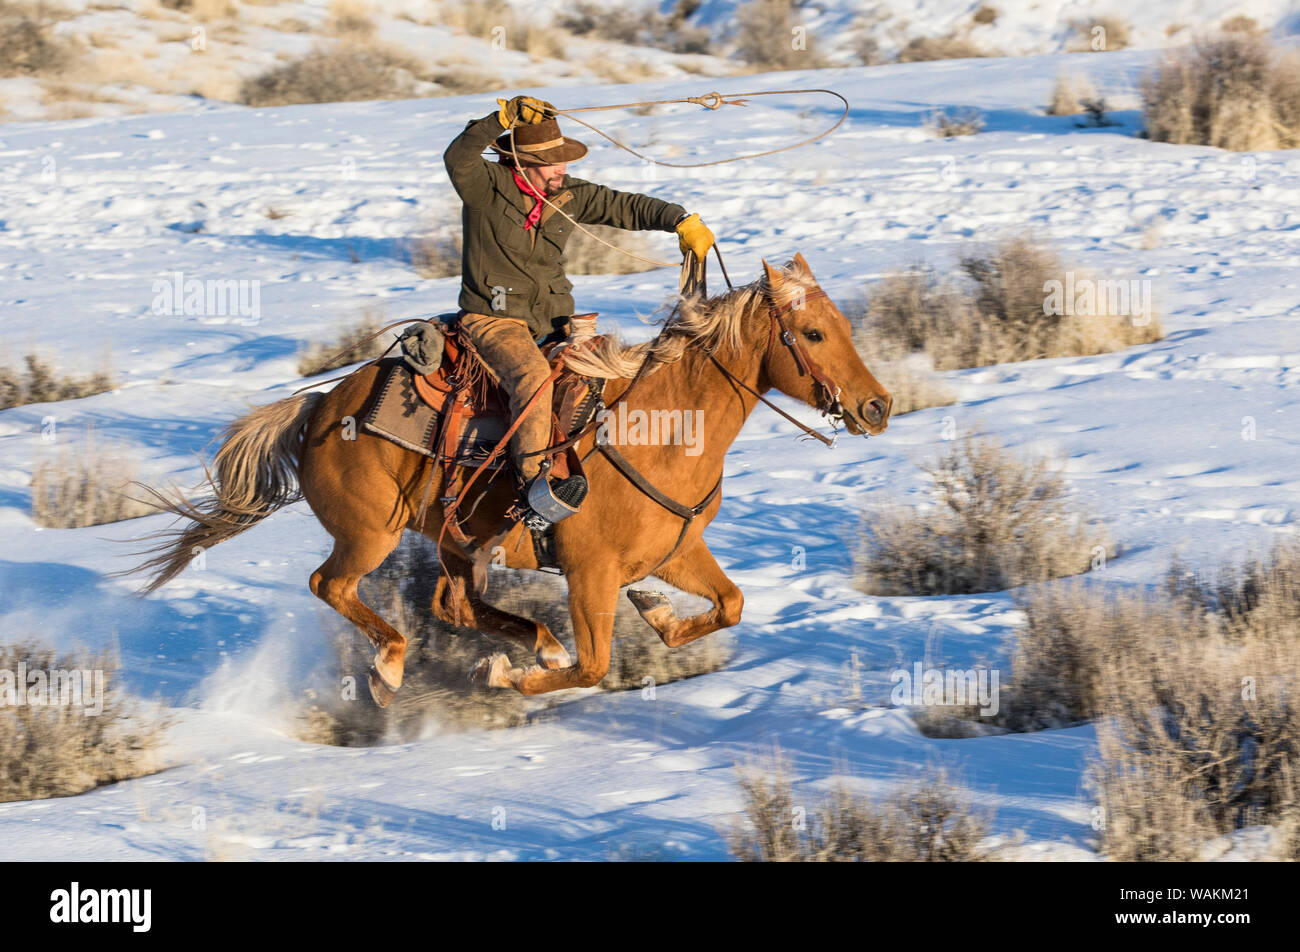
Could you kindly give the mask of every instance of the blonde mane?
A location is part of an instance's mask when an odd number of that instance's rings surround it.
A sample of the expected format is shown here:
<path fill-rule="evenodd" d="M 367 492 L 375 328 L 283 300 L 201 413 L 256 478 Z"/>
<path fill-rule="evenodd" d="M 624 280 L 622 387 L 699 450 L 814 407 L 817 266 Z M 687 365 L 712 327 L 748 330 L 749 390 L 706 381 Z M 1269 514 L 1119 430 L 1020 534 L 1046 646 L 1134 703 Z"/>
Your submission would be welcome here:
<path fill-rule="evenodd" d="M 768 287 L 766 273 L 756 281 L 708 298 L 682 297 L 677 300 L 660 333 L 653 340 L 633 345 L 625 345 L 616 334 L 606 335 L 591 349 L 570 354 L 566 358 L 566 366 L 580 374 L 605 379 L 634 377 L 647 358 L 654 362 L 645 371 L 652 374 L 661 365 L 678 361 L 691 345 L 698 345 L 705 351 L 738 352 L 743 342 L 743 330 L 746 318 L 767 296 L 778 306 L 788 304 L 802 293 L 816 289 L 817 285 L 810 275 L 795 268 L 793 261 L 777 269 L 782 278 L 777 288 Z"/>

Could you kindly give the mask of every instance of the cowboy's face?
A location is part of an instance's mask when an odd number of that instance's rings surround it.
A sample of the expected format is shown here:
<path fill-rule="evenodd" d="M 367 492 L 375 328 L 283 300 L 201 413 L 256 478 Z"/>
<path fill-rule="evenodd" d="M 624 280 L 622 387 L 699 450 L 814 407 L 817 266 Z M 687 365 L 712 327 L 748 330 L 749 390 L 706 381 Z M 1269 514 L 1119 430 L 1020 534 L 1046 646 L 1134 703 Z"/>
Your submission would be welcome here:
<path fill-rule="evenodd" d="M 526 179 L 536 188 L 546 194 L 554 194 L 562 189 L 563 179 L 566 172 L 567 162 L 554 165 L 540 166 L 527 166 L 524 171 Z"/>

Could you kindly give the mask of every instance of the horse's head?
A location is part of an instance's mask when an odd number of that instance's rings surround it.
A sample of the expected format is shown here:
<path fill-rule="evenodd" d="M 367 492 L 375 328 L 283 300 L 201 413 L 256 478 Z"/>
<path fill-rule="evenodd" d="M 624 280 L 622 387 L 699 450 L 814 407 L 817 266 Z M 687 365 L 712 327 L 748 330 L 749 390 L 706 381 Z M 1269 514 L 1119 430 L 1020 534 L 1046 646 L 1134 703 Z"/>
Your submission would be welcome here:
<path fill-rule="evenodd" d="M 771 324 L 769 342 L 763 368 L 767 385 L 841 419 L 850 433 L 877 435 L 886 430 L 893 398 L 864 365 L 854 346 L 850 323 L 819 287 L 803 257 L 797 252 L 787 269 L 777 269 L 764 260 L 765 275 L 764 302 L 758 312 Z"/>

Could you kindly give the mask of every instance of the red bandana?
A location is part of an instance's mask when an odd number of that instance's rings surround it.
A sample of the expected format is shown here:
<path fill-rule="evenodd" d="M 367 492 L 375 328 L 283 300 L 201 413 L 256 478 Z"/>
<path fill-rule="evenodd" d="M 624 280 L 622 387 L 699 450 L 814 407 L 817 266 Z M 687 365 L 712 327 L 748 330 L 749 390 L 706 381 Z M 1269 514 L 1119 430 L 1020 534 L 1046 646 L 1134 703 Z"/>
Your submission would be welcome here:
<path fill-rule="evenodd" d="M 524 227 L 526 231 L 538 222 L 544 207 L 544 203 L 539 197 L 528 215 Z M 535 196 L 540 196 L 539 192 L 516 171 L 512 169 L 512 173 L 515 182 L 522 192 Z"/>

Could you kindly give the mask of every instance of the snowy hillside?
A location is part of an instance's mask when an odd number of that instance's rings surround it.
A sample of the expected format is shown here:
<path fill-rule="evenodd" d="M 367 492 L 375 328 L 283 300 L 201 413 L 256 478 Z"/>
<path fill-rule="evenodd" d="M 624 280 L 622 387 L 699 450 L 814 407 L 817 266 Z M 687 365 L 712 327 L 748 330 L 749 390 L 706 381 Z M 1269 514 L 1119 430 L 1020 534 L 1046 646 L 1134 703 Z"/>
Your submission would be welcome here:
<path fill-rule="evenodd" d="M 728 456 L 722 510 L 705 537 L 747 600 L 732 659 L 722 670 L 642 694 L 580 692 L 546 719 L 519 729 L 430 734 L 419 742 L 363 749 L 324 748 L 291 738 L 291 706 L 327 663 L 330 620 L 305 583 L 328 549 L 326 535 L 302 504 L 208 554 L 205 563 L 143 602 L 106 574 L 124 565 L 122 541 L 165 526 L 161 516 L 71 531 L 37 528 L 28 512 L 32 471 L 91 427 L 138 459 L 145 479 L 192 485 L 201 474 L 196 455 L 241 411 L 297 389 L 296 354 L 369 310 L 391 320 L 454 308 L 457 279 L 419 280 L 406 262 L 402 240 L 455 212 L 440 155 L 449 138 L 492 106 L 493 95 L 110 118 L 0 125 L 0 317 L 8 364 L 35 350 L 78 372 L 93 370 L 107 346 L 119 387 L 91 398 L 0 411 L 0 630 L 9 642 L 35 636 L 61 646 L 120 646 L 129 688 L 177 709 L 169 771 L 70 798 L 0 804 L 0 855 L 7 859 L 322 858 L 725 858 L 723 831 L 739 805 L 734 766 L 780 743 L 797 778 L 822 788 L 846 763 L 858 788 L 879 792 L 936 760 L 959 769 L 982 803 L 998 807 L 997 830 L 1028 832 L 1023 856 L 1090 857 L 1089 806 L 1081 775 L 1096 742 L 1092 727 L 962 740 L 927 739 L 889 699 L 888 670 L 938 655 L 951 667 L 1002 658 L 1019 618 L 1010 595 L 872 598 L 852 587 L 852 553 L 863 508 L 886 500 L 921 501 L 929 485 L 918 465 L 941 449 L 946 416 L 963 432 L 980 426 L 1013 447 L 1061 456 L 1076 499 L 1104 520 L 1119 549 L 1104 571 L 1116 586 L 1151 586 L 1177 551 L 1194 566 L 1264 549 L 1300 521 L 1300 162 L 1294 150 L 1244 155 L 1136 139 L 1133 84 L 1155 53 L 1131 50 L 1086 59 L 1092 80 L 1120 109 L 1117 127 L 1090 129 L 1044 114 L 1060 56 L 935 62 L 587 89 L 559 85 L 541 93 L 562 108 L 616 101 L 798 87 L 834 87 L 853 103 L 849 122 L 812 148 L 700 171 L 651 170 L 599 140 L 573 173 L 619 188 L 650 192 L 699 212 L 719 236 L 734 281 L 801 251 L 832 298 L 846 302 L 888 270 L 920 260 L 947 266 L 964 248 L 1029 229 L 1082 268 L 1150 281 L 1165 340 L 1117 353 L 946 373 L 961 403 L 895 418 L 885 436 L 824 447 L 795 442 L 793 427 L 760 408 Z M 654 116 L 602 114 L 635 148 L 689 162 L 774 146 L 820 131 L 837 113 L 831 98 L 769 97 L 717 114 L 681 105 Z M 651 333 L 642 320 L 677 284 L 667 269 L 628 276 L 575 277 L 577 304 L 634 339 Z M 259 280 L 259 319 L 156 313 L 156 284 L 178 273 L 203 280 Z M 989 122 L 981 134 L 942 141 L 922 128 L 934 107 L 979 107 Z M 1262 18 L 1276 6 L 1239 4 Z"/>

